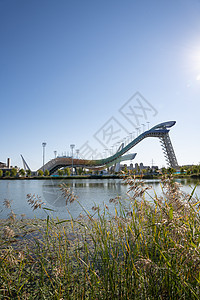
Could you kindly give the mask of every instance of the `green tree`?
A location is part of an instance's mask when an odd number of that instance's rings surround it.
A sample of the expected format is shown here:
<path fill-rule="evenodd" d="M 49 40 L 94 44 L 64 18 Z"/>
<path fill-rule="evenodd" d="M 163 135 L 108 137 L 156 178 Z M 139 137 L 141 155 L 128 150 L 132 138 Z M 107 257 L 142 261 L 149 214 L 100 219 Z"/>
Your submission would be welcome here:
<path fill-rule="evenodd" d="M 159 174 L 158 171 L 158 169 L 156 168 L 154 168 L 154 173 L 155 175 Z M 175 169 L 175 171 L 176 171 L 176 170 Z"/>
<path fill-rule="evenodd" d="M 24 169 L 20 169 L 19 172 L 19 173 L 21 176 L 25 176 L 25 170 Z"/>
<path fill-rule="evenodd" d="M 31 175 L 31 170 L 28 169 L 26 172 L 27 176 L 30 177 Z"/>
<path fill-rule="evenodd" d="M 187 176 L 188 175 L 191 174 L 191 171 L 189 167 L 186 171 Z"/>
<path fill-rule="evenodd" d="M 68 167 L 64 169 L 64 174 L 68 176 L 70 176 L 70 168 Z"/>
<path fill-rule="evenodd" d="M 44 174 L 42 170 L 40 169 L 38 172 L 38 176 L 43 176 L 43 174 Z"/>
<path fill-rule="evenodd" d="M 128 171 L 127 166 L 125 165 L 123 169 L 123 170 L 127 175 Z"/>
<path fill-rule="evenodd" d="M 10 171 L 7 170 L 5 173 L 6 178 L 7 177 L 10 177 Z"/>
<path fill-rule="evenodd" d="M 81 167 L 79 168 L 78 169 L 78 175 L 82 175 L 83 173 L 83 168 Z"/>
<path fill-rule="evenodd" d="M 180 168 L 180 173 L 183 174 L 184 174 L 185 171 L 183 167 Z"/>
<path fill-rule="evenodd" d="M 58 175 L 61 176 L 63 176 L 64 175 L 64 171 L 60 169 L 58 171 Z"/>
<path fill-rule="evenodd" d="M 16 168 L 12 168 L 11 171 L 11 175 L 12 177 L 16 177 L 17 173 L 17 169 Z"/>
<path fill-rule="evenodd" d="M 145 174 L 147 173 L 147 170 L 146 169 L 142 169 L 142 173 Z"/>
<path fill-rule="evenodd" d="M 49 170 L 46 169 L 44 173 L 45 176 L 49 176 L 50 174 Z"/>
<path fill-rule="evenodd" d="M 167 169 L 169 174 L 174 174 L 176 171 L 174 168 L 170 167 Z"/>
<path fill-rule="evenodd" d="M 198 172 L 198 167 L 196 166 L 195 165 L 192 169 L 192 173 L 195 174 L 199 173 Z"/>
<path fill-rule="evenodd" d="M 161 170 L 161 171 L 163 175 L 167 173 L 167 170 L 164 166 Z"/>
<path fill-rule="evenodd" d="M 0 170 L 0 177 L 4 176 L 3 175 L 3 170 Z"/>
<path fill-rule="evenodd" d="M 148 165 L 147 170 L 148 175 L 150 172 L 150 167 Z"/>

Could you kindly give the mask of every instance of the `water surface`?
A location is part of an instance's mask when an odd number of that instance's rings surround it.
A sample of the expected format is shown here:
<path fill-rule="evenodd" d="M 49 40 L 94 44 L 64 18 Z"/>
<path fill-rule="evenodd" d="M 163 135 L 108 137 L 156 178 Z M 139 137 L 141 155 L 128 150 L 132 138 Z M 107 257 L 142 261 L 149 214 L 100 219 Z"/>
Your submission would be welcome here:
<path fill-rule="evenodd" d="M 101 210 L 105 208 L 105 204 L 109 208 L 110 212 L 114 214 L 114 205 L 108 201 L 120 195 L 122 204 L 127 207 L 130 202 L 128 196 L 127 197 L 128 186 L 123 184 L 121 179 L 89 179 L 57 180 L 0 180 L 0 207 L 1 209 L 0 218 L 6 218 L 10 210 L 4 208 L 3 203 L 5 199 L 12 201 L 12 210 L 20 217 L 21 214 L 25 214 L 27 218 L 32 218 L 35 216 L 39 218 L 46 218 L 47 214 L 44 210 L 40 209 L 33 211 L 27 201 L 27 194 L 35 194 L 36 198 L 41 196 L 41 200 L 46 203 L 45 207 L 55 210 L 51 213 L 53 217 L 64 218 L 69 219 L 70 215 L 75 219 L 82 211 L 81 205 L 90 213 L 94 213 L 92 209 L 93 206 L 99 206 Z M 182 190 L 187 193 L 191 193 L 197 183 L 195 194 L 200 196 L 200 184 L 199 180 L 194 180 L 178 179 L 177 181 L 182 184 Z M 59 186 L 61 183 L 65 183 L 78 198 L 79 204 L 75 201 L 66 207 L 66 201 L 63 196 Z M 162 192 L 160 180 L 144 180 L 147 186 L 152 186 L 152 190 L 148 190 L 148 195 L 145 196 L 150 202 L 155 193 L 160 196 Z"/>

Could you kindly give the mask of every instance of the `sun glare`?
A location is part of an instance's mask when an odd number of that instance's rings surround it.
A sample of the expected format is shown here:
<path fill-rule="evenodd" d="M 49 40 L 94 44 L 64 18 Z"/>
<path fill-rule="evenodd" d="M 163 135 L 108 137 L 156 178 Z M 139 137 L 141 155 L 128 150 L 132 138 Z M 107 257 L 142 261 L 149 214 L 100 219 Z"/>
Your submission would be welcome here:
<path fill-rule="evenodd" d="M 190 72 L 190 76 L 194 77 L 193 78 L 193 80 L 200 81 L 200 45 L 197 47 L 191 47 L 187 49 L 188 59 L 188 71 Z"/>

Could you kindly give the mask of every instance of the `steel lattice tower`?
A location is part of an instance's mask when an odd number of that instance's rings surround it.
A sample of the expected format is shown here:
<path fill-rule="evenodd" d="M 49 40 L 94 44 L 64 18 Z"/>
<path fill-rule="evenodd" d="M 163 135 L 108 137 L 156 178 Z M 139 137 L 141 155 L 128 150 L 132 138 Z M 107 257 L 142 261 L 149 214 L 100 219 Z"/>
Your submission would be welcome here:
<path fill-rule="evenodd" d="M 166 159 L 168 165 L 173 168 L 178 168 L 178 164 L 174 150 L 172 144 L 171 140 L 169 136 L 169 133 L 167 133 L 161 137 L 160 136 L 160 140 L 163 152 Z"/>

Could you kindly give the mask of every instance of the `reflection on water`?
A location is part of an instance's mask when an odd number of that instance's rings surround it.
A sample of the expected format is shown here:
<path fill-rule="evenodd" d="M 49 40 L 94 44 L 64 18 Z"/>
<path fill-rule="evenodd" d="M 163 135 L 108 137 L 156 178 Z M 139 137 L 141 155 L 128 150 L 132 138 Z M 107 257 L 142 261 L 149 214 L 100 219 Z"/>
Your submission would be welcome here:
<path fill-rule="evenodd" d="M 9 212 L 2 208 L 4 199 L 13 200 L 12 207 L 15 213 L 19 215 L 24 213 L 29 218 L 36 216 L 40 218 L 46 218 L 46 213 L 42 210 L 32 212 L 27 202 L 26 195 L 29 194 L 33 194 L 41 196 L 42 201 L 46 202 L 46 207 L 54 210 L 53 217 L 65 218 L 69 218 L 70 214 L 75 218 L 80 214 L 82 210 L 80 206 L 81 205 L 92 214 L 92 206 L 96 205 L 103 209 L 105 204 L 107 205 L 110 211 L 114 213 L 114 208 L 113 204 L 109 203 L 109 200 L 118 196 L 122 197 L 122 204 L 127 206 L 129 202 L 127 194 L 128 186 L 123 184 L 121 179 L 75 179 L 71 180 L 0 180 L 0 200 L 2 212 L 1 213 L 0 218 L 5 218 Z M 155 194 L 155 193 L 159 196 L 162 192 L 160 180 L 145 180 L 145 184 L 152 186 L 145 198 L 151 201 Z M 64 184 L 78 197 L 79 204 L 76 201 L 66 207 L 66 202 L 60 189 L 60 184 Z M 200 196 L 200 189 L 199 180 L 194 180 L 178 179 L 177 181 L 183 185 L 182 190 L 185 192 L 190 193 L 196 184 L 198 184 L 195 193 Z"/>
<path fill-rule="evenodd" d="M 97 180 L 74 180 L 68 181 L 64 183 L 67 187 L 77 195 L 79 200 L 83 205 L 87 205 L 87 203 L 93 201 L 93 203 L 99 204 L 104 201 L 110 199 L 109 197 L 117 196 L 122 194 L 125 195 L 127 191 L 127 187 L 122 184 L 120 180 L 109 181 L 107 180 Z M 42 189 L 44 198 L 46 202 L 55 207 L 65 207 L 65 200 L 60 189 L 60 184 L 64 182 L 52 180 L 50 184 L 45 181 L 43 183 Z"/>

